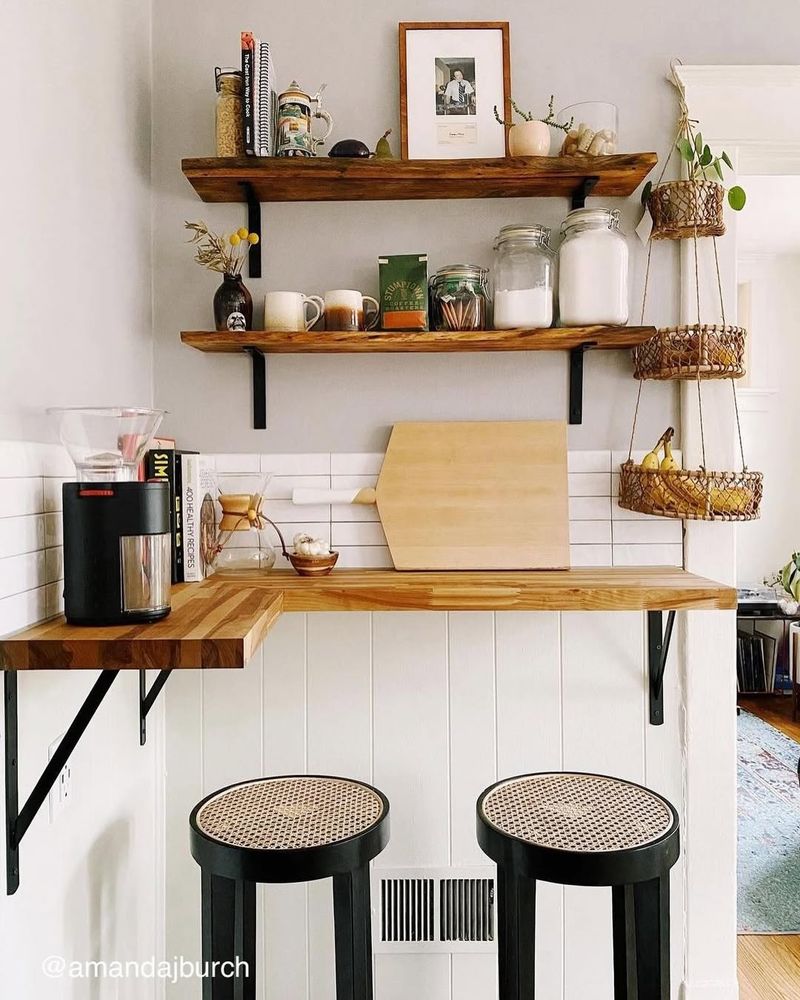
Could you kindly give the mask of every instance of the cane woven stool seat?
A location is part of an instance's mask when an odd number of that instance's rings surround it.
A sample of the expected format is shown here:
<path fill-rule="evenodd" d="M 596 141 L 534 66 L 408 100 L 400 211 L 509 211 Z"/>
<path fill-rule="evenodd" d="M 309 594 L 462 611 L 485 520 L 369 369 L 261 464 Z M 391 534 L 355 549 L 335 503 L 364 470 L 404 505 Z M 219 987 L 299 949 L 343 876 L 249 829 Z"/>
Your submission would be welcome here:
<path fill-rule="evenodd" d="M 536 881 L 544 881 L 567 885 L 612 887 L 615 1000 L 669 1000 L 669 872 L 680 856 L 679 823 L 675 808 L 663 797 L 637 784 L 605 775 L 563 772 L 547 772 L 507 778 L 484 790 L 477 802 L 477 837 L 482 850 L 498 864 L 498 940 L 500 1000 L 534 1000 L 534 953 Z"/>
<path fill-rule="evenodd" d="M 193 809 L 190 818 L 191 853 L 202 869 L 203 923 L 203 957 L 208 964 L 243 961 L 248 971 L 233 979 L 214 976 L 205 986 L 204 1000 L 255 1000 L 256 883 L 305 882 L 328 877 L 333 878 L 337 1000 L 372 1000 L 371 921 L 369 863 L 387 845 L 389 836 L 389 802 L 379 790 L 353 779 L 318 775 L 288 775 L 241 782 L 210 794 Z"/>

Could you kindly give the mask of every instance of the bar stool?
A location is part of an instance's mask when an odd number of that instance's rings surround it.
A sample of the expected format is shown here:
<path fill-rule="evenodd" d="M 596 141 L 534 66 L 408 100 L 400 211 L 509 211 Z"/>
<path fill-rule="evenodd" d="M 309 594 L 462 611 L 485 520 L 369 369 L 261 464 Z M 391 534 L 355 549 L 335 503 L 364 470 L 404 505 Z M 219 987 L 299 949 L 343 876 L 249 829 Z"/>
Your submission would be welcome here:
<path fill-rule="evenodd" d="M 209 795 L 196 806 L 190 816 L 191 853 L 202 869 L 202 956 L 207 971 L 202 1000 L 254 1000 L 256 993 L 256 883 L 293 883 L 333 877 L 337 1000 L 372 1000 L 372 960 L 369 862 L 383 850 L 389 840 L 389 802 L 379 790 L 355 780 L 326 776 L 283 776 L 238 783 Z"/>
<path fill-rule="evenodd" d="M 556 772 L 522 775 L 501 781 L 483 791 L 477 802 L 477 837 L 482 850 L 498 865 L 499 1000 L 534 1000 L 535 905 L 537 880 L 567 885 L 612 887 L 612 898 L 615 1000 L 669 1000 L 669 872 L 680 854 L 678 815 L 665 798 L 639 785 L 604 775 Z"/>

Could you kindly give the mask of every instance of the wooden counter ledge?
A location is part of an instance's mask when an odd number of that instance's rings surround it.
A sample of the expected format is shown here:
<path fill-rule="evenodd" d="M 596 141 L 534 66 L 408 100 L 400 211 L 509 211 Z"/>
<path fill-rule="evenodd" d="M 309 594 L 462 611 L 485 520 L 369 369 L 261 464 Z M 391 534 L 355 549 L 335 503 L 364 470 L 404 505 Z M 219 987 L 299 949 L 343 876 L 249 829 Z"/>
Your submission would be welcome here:
<path fill-rule="evenodd" d="M 300 578 L 289 570 L 260 575 L 215 576 L 202 584 L 182 585 L 173 589 L 173 611 L 164 621 L 148 625 L 99 628 L 68 626 L 62 616 L 0 640 L 0 667 L 5 670 L 46 669 L 100 669 L 243 668 L 283 611 L 515 610 L 520 611 L 735 610 L 736 590 L 674 568 L 620 567 L 561 571 L 491 572 L 399 572 L 392 570 L 341 570 L 321 579 Z"/>

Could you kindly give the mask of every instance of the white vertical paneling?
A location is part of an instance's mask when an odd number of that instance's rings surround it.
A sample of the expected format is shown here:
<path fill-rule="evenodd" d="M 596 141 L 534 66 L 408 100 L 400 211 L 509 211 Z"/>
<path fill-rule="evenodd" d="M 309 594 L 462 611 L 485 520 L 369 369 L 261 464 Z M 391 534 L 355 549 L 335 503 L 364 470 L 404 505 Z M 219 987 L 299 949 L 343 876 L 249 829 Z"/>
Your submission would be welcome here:
<path fill-rule="evenodd" d="M 392 809 L 392 839 L 375 866 L 447 866 L 450 854 L 447 621 L 445 613 L 379 613 L 373 615 L 373 643 L 374 782 L 388 796 Z M 423 997 L 427 1000 L 450 1000 L 450 957 L 446 955 L 379 956 L 376 962 L 376 993 L 382 998 Z"/>
<path fill-rule="evenodd" d="M 204 785 L 204 795 L 234 783 L 262 776 L 263 772 L 261 727 L 254 725 L 243 726 L 240 721 L 252 712 L 251 706 L 260 704 L 262 695 L 262 646 L 243 670 L 205 670 L 201 675 L 203 686 L 203 735 L 202 750 Z"/>
<path fill-rule="evenodd" d="M 263 648 L 263 736 L 265 773 L 271 775 L 307 772 L 306 713 L 306 615 L 294 613 L 281 616 Z M 263 959 L 267 1000 L 307 1000 L 308 976 L 308 956 L 307 885 L 268 885 L 262 895 L 265 904 L 258 911 L 263 920 L 266 953 Z"/>
<path fill-rule="evenodd" d="M 372 737 L 371 616 L 367 613 L 318 613 L 308 616 L 307 675 L 307 767 L 309 772 L 336 775 L 372 782 Z M 332 889 L 330 879 L 310 883 L 308 890 L 309 1000 L 335 1000 Z"/>
<path fill-rule="evenodd" d="M 564 769 L 605 773 L 642 783 L 644 778 L 644 727 L 645 693 L 643 613 L 564 613 L 562 617 L 563 715 Z M 587 997 L 610 997 L 614 994 L 611 937 L 611 890 L 602 888 L 566 887 L 565 892 L 565 934 L 564 1000 L 583 1000 Z"/>
<path fill-rule="evenodd" d="M 161 697 L 165 699 L 166 724 L 165 729 L 165 762 L 167 777 L 165 832 L 166 872 L 166 956 L 181 955 L 199 960 L 201 955 L 201 872 L 188 850 L 190 812 L 203 796 L 202 753 L 204 735 L 203 726 L 201 672 L 174 670 L 167 682 Z M 170 1000 L 196 1000 L 197 983 L 185 978 L 170 987 Z"/>
<path fill-rule="evenodd" d="M 498 776 L 502 778 L 528 772 L 560 769 L 562 762 L 560 619 L 557 613 L 510 613 L 496 613 L 497 766 Z M 563 891 L 561 887 L 541 882 L 537 888 L 537 938 L 536 942 L 537 988 L 540 997 L 561 998 L 563 971 Z"/>

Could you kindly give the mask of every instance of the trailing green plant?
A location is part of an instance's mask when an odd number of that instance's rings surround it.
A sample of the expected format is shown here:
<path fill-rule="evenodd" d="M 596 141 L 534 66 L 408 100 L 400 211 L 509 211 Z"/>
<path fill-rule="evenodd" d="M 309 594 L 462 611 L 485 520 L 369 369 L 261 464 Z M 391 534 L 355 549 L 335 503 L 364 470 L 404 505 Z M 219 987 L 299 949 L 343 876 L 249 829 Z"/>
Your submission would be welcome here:
<path fill-rule="evenodd" d="M 700 131 L 694 134 L 690 122 L 684 135 L 679 138 L 675 146 L 686 166 L 689 180 L 697 181 L 704 180 L 724 182 L 723 167 L 734 169 L 728 154 L 723 150 L 716 156 L 705 142 Z M 746 194 L 742 186 L 736 185 L 727 190 L 728 203 L 733 210 L 741 211 L 746 203 Z M 653 187 L 652 182 L 647 182 L 642 193 L 642 203 L 646 204 Z"/>
<path fill-rule="evenodd" d="M 554 101 L 554 95 L 551 95 L 549 102 L 547 115 L 543 118 L 538 118 L 530 111 L 526 112 L 520 109 L 512 97 L 510 103 L 513 110 L 522 119 L 527 122 L 535 121 L 539 121 L 553 128 L 563 130 L 565 133 L 570 131 L 574 123 L 574 118 L 571 118 L 569 122 L 565 124 L 555 122 Z M 507 128 L 513 127 L 514 123 L 513 121 L 506 122 L 500 115 L 496 104 L 494 107 L 494 115 L 499 124 Z"/>

